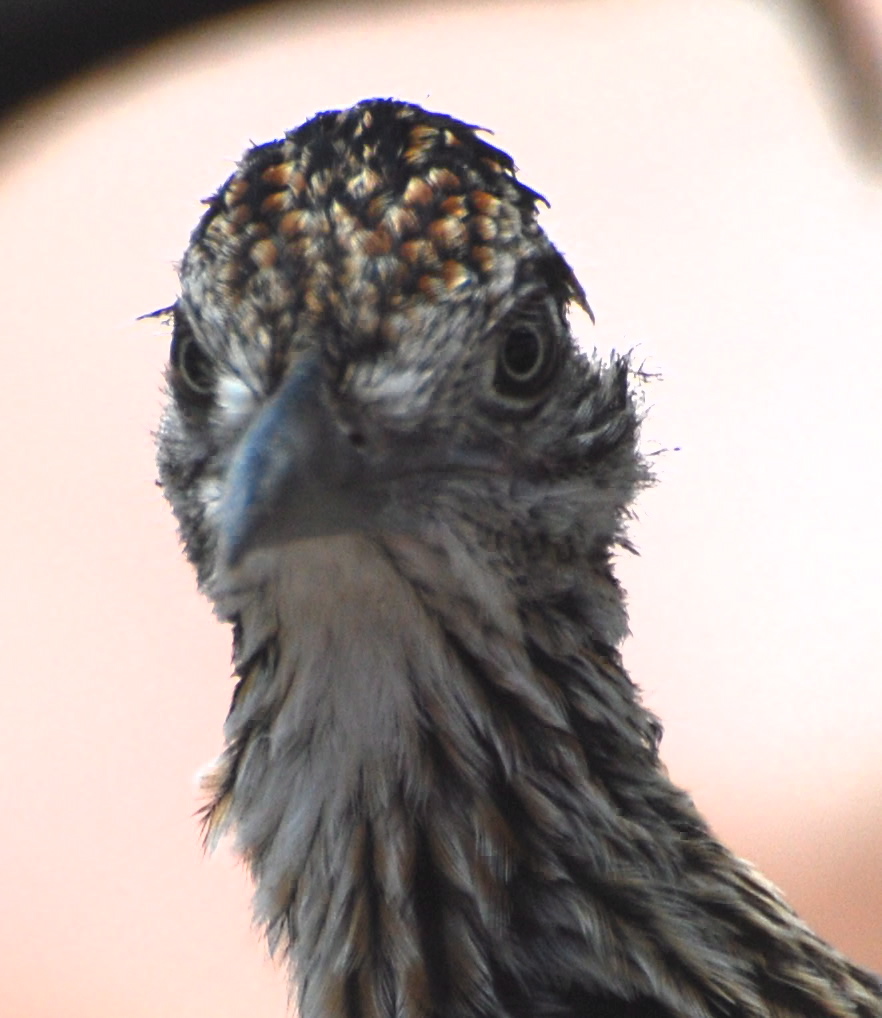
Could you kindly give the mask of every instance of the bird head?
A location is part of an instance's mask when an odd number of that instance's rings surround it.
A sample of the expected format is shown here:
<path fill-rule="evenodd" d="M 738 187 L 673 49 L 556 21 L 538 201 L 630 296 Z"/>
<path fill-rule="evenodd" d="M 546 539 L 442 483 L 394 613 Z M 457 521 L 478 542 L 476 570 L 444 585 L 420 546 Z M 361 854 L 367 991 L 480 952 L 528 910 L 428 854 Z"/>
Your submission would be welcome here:
<path fill-rule="evenodd" d="M 657 758 L 660 727 L 641 703 L 614 647 L 625 633 L 624 604 L 609 563 L 635 492 L 649 474 L 636 446 L 640 417 L 627 358 L 587 356 L 573 341 L 567 311 L 588 305 L 571 269 L 537 224 L 538 195 L 517 180 L 512 160 L 464 123 L 403 103 L 377 100 L 318 116 L 279 141 L 252 148 L 209 204 L 183 259 L 167 380 L 170 397 L 159 435 L 159 472 L 202 586 L 234 628 L 236 684 L 223 753 L 205 780 L 207 839 L 232 827 L 257 883 L 255 911 L 274 943 L 286 942 L 303 1015 L 677 1015 L 878 1015 L 879 985 L 810 934 L 769 886 L 715 841 L 685 794 L 671 784 Z"/>
<path fill-rule="evenodd" d="M 168 374 L 170 401 L 160 435 L 160 476 L 203 584 L 215 596 L 248 566 L 292 544 L 356 534 L 367 540 L 439 544 L 439 533 L 459 537 L 471 556 L 515 583 L 559 576 L 561 561 L 605 560 L 621 533 L 626 506 L 648 474 L 635 446 L 639 419 L 624 357 L 603 363 L 579 351 L 571 335 L 567 312 L 573 304 L 591 313 L 574 273 L 537 223 L 539 195 L 517 180 L 512 159 L 463 122 L 404 103 L 374 99 L 344 111 L 321 114 L 281 140 L 252 148 L 209 204 L 183 260 Z M 625 624 L 611 623 L 613 643 Z"/>

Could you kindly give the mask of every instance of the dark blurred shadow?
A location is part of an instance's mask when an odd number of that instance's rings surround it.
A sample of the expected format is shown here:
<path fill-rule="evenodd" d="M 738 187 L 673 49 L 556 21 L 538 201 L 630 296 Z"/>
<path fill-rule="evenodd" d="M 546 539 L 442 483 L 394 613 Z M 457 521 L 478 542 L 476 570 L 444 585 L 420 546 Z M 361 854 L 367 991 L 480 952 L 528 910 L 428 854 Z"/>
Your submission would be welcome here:
<path fill-rule="evenodd" d="M 0 0 L 0 116 L 30 96 L 49 89 L 111 55 L 119 55 L 190 25 L 237 10 L 258 6 L 257 0 Z M 292 7 L 299 0 L 288 0 Z"/>
<path fill-rule="evenodd" d="M 105 58 L 145 45 L 189 25 L 237 10 L 260 5 L 254 0 L 0 0 L 0 117 L 22 101 L 54 87 L 72 75 L 87 69 Z M 826 66 L 820 68 L 819 77 L 832 68 L 838 88 L 840 116 L 861 151 L 878 167 L 882 162 L 882 5 L 864 0 L 802 0 L 827 56 Z M 312 0 L 287 0 L 288 6 L 306 6 Z"/>
<path fill-rule="evenodd" d="M 821 76 L 828 67 L 834 72 L 838 95 L 840 116 L 857 146 L 878 170 L 882 164 L 882 4 L 877 0 L 802 0 L 827 57 L 817 76 Z"/>
<path fill-rule="evenodd" d="M 177 30 L 237 10 L 260 6 L 255 0 L 0 0 L 0 117 L 24 100 L 51 88 L 113 54 L 118 56 Z M 840 117 L 856 146 L 878 169 L 882 164 L 882 2 L 870 0 L 800 0 L 826 56 L 815 77 L 824 80 L 832 73 Z M 288 6 L 306 6 L 311 0 L 287 0 Z M 829 88 L 830 81 L 819 82 L 819 87 Z"/>

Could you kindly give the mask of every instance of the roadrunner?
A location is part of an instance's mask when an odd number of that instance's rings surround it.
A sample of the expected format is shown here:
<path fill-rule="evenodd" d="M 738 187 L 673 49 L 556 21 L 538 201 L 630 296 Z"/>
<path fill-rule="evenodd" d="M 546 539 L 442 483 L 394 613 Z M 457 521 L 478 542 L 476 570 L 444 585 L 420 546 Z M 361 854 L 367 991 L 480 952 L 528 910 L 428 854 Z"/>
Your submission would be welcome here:
<path fill-rule="evenodd" d="M 637 444 L 641 414 L 634 372 L 625 357 L 592 358 L 577 350 L 567 321 L 571 304 L 590 310 L 573 271 L 536 222 L 540 196 L 517 179 L 512 159 L 465 123 L 400 102 L 376 100 L 317 116 L 279 141 L 253 147 L 207 206 L 182 262 L 167 380 L 169 399 L 159 435 L 159 474 L 202 588 L 233 631 L 236 683 L 221 756 L 205 778 L 207 841 L 230 830 L 255 879 L 255 915 L 289 963 L 302 1018 L 864 1018 L 882 1016 L 882 985 L 814 935 L 762 877 L 718 842 L 685 793 L 671 783 L 659 759 L 660 725 L 641 703 L 617 650 L 627 629 L 623 595 L 610 567 L 635 494 L 651 477 Z"/>

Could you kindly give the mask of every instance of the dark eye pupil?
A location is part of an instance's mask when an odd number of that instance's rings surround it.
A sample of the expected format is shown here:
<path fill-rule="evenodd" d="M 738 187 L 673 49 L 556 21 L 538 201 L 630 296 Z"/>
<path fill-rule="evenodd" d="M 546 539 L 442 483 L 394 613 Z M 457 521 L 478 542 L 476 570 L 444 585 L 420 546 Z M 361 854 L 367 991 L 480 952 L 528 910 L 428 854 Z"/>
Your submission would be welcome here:
<path fill-rule="evenodd" d="M 209 361 L 206 355 L 194 338 L 188 326 L 180 320 L 176 320 L 170 354 L 171 363 L 180 382 L 191 392 L 201 396 L 210 394 L 213 384 L 213 378 Z"/>
<path fill-rule="evenodd" d="M 523 405 L 524 401 L 532 401 L 544 391 L 553 377 L 557 359 L 553 330 L 522 321 L 516 324 L 512 324 L 502 336 L 497 354 L 496 369 L 493 384 L 498 394 L 518 401 Z"/>
<path fill-rule="evenodd" d="M 204 354 L 192 337 L 186 337 L 180 355 L 179 368 L 186 381 L 192 389 L 200 393 L 207 393 L 211 388 L 211 377 L 206 358 Z"/>
<path fill-rule="evenodd" d="M 514 381 L 527 381 L 541 363 L 542 346 L 538 336 L 533 330 L 525 328 L 514 328 L 507 335 L 502 352 L 502 358 L 503 366 Z"/>

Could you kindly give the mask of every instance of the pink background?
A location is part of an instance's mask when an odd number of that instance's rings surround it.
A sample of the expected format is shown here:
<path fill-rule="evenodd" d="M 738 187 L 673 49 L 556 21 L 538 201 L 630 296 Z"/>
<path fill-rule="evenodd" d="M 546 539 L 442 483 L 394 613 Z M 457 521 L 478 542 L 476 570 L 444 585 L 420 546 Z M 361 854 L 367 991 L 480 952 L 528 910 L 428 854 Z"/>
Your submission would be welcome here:
<path fill-rule="evenodd" d="M 882 970 L 882 730 L 880 413 L 882 386 L 882 189 L 844 143 L 826 66 L 796 23 L 739 0 L 546 3 L 350 7 L 299 12 L 270 7 L 249 19 L 220 22 L 103 69 L 14 117 L 0 136 L 0 222 L 3 228 L 3 427 L 0 431 L 3 695 L 0 715 L 0 1014 L 17 1018 L 266 1016 L 285 1013 L 285 986 L 250 927 L 247 881 L 226 850 L 205 861 L 199 845 L 194 774 L 217 750 L 229 693 L 228 634 L 213 620 L 176 548 L 172 519 L 155 488 L 152 444 L 168 337 L 160 325 L 133 319 L 175 299 L 174 267 L 206 196 L 221 183 L 248 142 L 273 138 L 314 112 L 372 95 L 397 95 L 493 128 L 530 183 L 554 203 L 542 221 L 578 270 L 599 320 L 580 334 L 601 349 L 634 347 L 665 379 L 650 386 L 646 447 L 673 449 L 657 459 L 661 484 L 642 499 L 633 533 L 643 555 L 620 562 L 631 597 L 633 635 L 625 661 L 666 724 L 664 758 L 728 842 L 758 863 L 820 931 L 858 959 Z"/>

